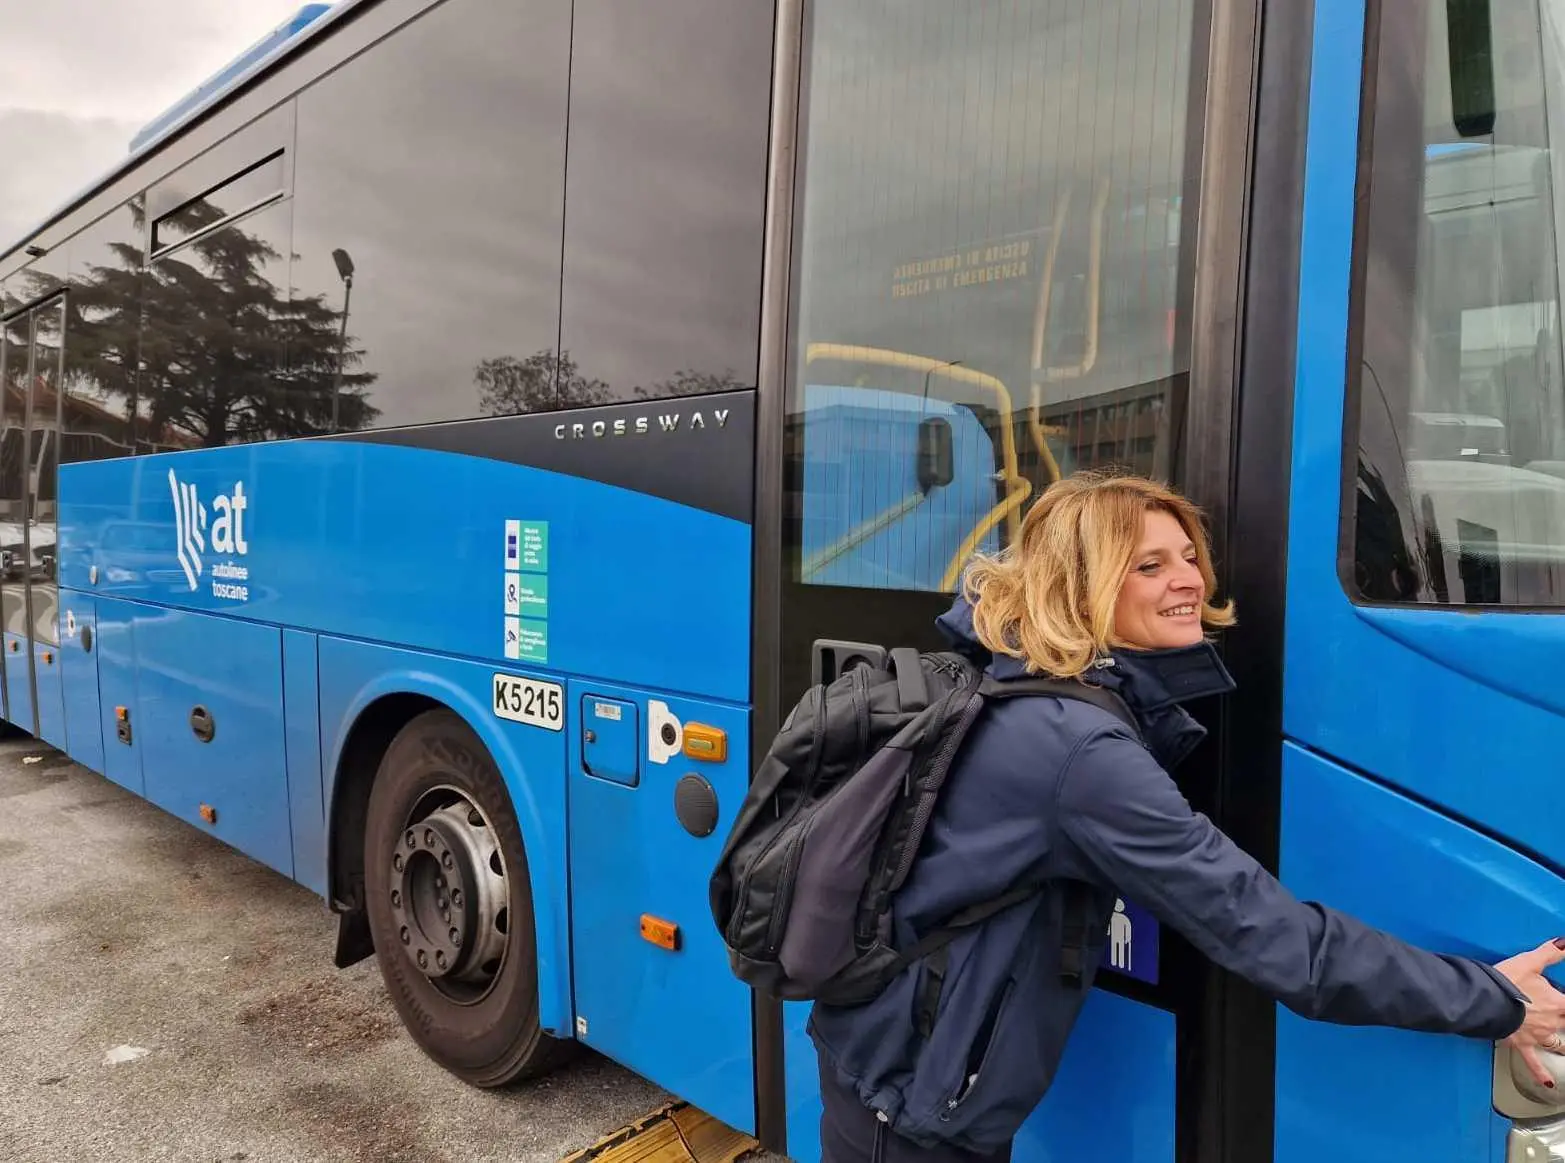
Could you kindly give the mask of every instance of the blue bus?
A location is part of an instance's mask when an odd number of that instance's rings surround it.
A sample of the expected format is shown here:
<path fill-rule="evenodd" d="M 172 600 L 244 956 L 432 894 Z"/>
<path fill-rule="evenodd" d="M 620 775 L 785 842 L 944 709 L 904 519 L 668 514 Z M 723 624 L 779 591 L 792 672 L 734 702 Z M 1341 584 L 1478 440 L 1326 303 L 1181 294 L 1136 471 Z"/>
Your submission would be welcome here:
<path fill-rule="evenodd" d="M 336 965 L 375 958 L 407 1031 L 435 1062 L 478 1087 L 509 1085 L 585 1045 L 797 1160 L 816 1158 L 818 1097 L 803 1007 L 751 994 L 729 974 L 706 883 L 759 752 L 804 690 L 890 644 L 927 645 L 967 557 L 1009 544 L 1028 505 L 1064 473 L 1109 464 L 1172 480 L 1206 508 L 1241 624 L 1221 644 L 1241 690 L 1199 710 L 1212 734 L 1181 778 L 1185 794 L 1292 887 L 1427 946 L 1495 960 L 1531 945 L 1565 917 L 1565 855 L 1551 762 L 1565 747 L 1565 397 L 1560 324 L 1565 28 L 1543 0 L 347 0 L 309 7 L 138 135 L 122 162 L 0 255 L 0 709 L 8 723 L 315 892 L 339 916 Z M 1018 1161 L 1557 1160 L 1565 1110 L 1516 1087 L 1516 1064 L 1488 1044 L 1307 1023 L 1210 966 L 1132 899 L 1056 1084 L 1018 1140 Z"/>

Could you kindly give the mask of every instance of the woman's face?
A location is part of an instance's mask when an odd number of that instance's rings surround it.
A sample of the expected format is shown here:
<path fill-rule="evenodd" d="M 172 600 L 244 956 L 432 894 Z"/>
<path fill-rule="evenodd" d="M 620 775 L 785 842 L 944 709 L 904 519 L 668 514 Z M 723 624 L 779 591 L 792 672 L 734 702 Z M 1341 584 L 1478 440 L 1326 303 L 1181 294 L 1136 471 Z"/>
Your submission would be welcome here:
<path fill-rule="evenodd" d="M 1115 608 L 1115 637 L 1134 648 L 1150 650 L 1192 646 L 1202 639 L 1201 607 L 1205 597 L 1204 582 L 1196 562 L 1196 550 L 1178 519 L 1163 510 L 1149 510 L 1144 516 L 1142 534 Z"/>

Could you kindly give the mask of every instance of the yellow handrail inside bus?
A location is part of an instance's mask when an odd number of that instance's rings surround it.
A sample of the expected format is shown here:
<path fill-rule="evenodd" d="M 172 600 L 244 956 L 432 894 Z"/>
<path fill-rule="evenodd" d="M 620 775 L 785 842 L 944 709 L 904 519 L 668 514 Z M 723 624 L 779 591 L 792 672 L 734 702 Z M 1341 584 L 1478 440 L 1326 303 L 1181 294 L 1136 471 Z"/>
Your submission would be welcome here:
<path fill-rule="evenodd" d="M 947 592 L 954 591 L 962 571 L 984 537 L 1003 519 L 1013 522 L 1019 521 L 1019 510 L 1032 491 L 1031 483 L 1023 477 L 1011 482 L 1009 495 L 987 515 L 964 539 L 942 577 L 941 588 Z"/>
<path fill-rule="evenodd" d="M 1015 502 L 1012 495 L 1018 482 L 1030 492 L 1031 487 L 1019 471 L 1013 426 L 1014 406 L 1010 392 L 998 378 L 975 370 L 928 357 L 872 347 L 830 343 L 810 343 L 806 349 L 805 365 L 821 360 L 867 363 L 944 376 L 994 394 L 1001 419 L 1000 424 L 1002 471 L 1007 497 L 996 506 L 981 525 L 986 531 L 1001 519 L 1006 519 L 1008 537 L 1014 541 L 1019 535 L 1019 502 Z"/>
<path fill-rule="evenodd" d="M 1042 424 L 1043 383 L 1081 377 L 1092 370 L 1098 357 L 1100 328 L 1103 225 L 1109 191 L 1109 179 L 1099 179 L 1092 211 L 1087 297 L 1088 301 L 1088 332 L 1082 360 L 1076 365 L 1053 368 L 1045 366 L 1044 354 L 1048 328 L 1048 317 L 1056 264 L 1072 194 L 1068 188 L 1056 205 L 1044 265 L 1035 316 L 1031 358 L 1032 376 L 1028 422 L 1032 442 L 1053 484 L 1062 478 L 1062 471 L 1048 443 L 1048 436 L 1064 434 L 1065 429 Z"/>
<path fill-rule="evenodd" d="M 1068 192 L 1057 209 L 1034 324 L 1032 359 L 1034 379 L 1049 382 L 1080 378 L 1094 369 L 1098 357 L 1101 311 L 1101 281 L 1104 220 L 1110 191 L 1110 179 L 1102 178 L 1098 181 L 1091 215 L 1087 301 L 1087 335 L 1082 359 L 1074 365 L 1048 366 L 1044 360 L 1048 309 L 1053 278 L 1053 270 L 1069 198 Z"/>
<path fill-rule="evenodd" d="M 1035 314 L 1031 359 L 1032 370 L 1036 373 L 1041 363 L 1055 267 L 1072 192 L 1068 188 L 1056 205 L 1050 232 L 1050 240 L 1041 277 L 1038 303 Z M 1062 472 L 1047 442 L 1048 435 L 1059 433 L 1042 425 L 1041 412 L 1043 403 L 1042 384 L 1034 374 L 1031 386 L 1031 405 L 1028 415 L 1029 428 L 1034 446 L 1050 477 L 1050 483 L 1059 483 Z"/>
<path fill-rule="evenodd" d="M 808 580 L 833 561 L 899 519 L 915 510 L 925 499 L 925 493 L 917 492 L 897 502 L 849 532 L 830 545 L 816 553 L 801 564 L 801 580 Z"/>

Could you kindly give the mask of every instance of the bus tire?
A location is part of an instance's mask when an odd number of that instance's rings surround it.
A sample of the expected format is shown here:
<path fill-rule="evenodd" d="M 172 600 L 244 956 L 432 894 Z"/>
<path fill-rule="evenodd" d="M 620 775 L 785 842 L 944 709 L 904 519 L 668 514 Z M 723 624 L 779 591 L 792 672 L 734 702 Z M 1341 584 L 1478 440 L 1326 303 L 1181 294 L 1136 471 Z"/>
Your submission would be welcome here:
<path fill-rule="evenodd" d="M 550 1037 L 540 1026 L 534 913 L 525 851 L 519 826 L 500 773 L 478 735 L 455 713 L 441 707 L 418 714 L 397 733 L 383 757 L 370 794 L 365 829 L 366 910 L 383 981 L 400 1018 L 423 1052 L 445 1069 L 473 1086 L 488 1088 L 539 1075 L 554 1066 L 571 1043 Z"/>

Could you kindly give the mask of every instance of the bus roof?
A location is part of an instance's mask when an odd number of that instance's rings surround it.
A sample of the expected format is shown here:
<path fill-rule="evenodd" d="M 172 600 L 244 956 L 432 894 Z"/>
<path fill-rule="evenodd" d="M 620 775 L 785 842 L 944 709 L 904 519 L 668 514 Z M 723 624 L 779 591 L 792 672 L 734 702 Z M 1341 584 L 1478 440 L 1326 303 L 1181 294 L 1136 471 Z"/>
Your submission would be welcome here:
<path fill-rule="evenodd" d="M 332 8 L 332 3 L 311 3 L 302 7 L 291 17 L 258 40 L 141 129 L 130 141 L 129 150 L 133 156 L 143 148 L 157 141 L 188 116 L 193 115 L 226 92 L 254 66 L 266 60 L 273 52 L 281 49 Z"/>
<path fill-rule="evenodd" d="M 9 257 L 25 243 L 128 170 L 182 129 L 188 127 L 263 73 L 297 51 L 349 11 L 373 0 L 339 0 L 306 4 L 143 127 L 131 140 L 126 157 L 63 202 L 18 239 L 0 241 L 0 260 Z"/>

